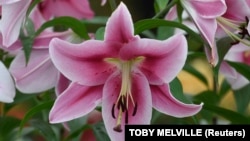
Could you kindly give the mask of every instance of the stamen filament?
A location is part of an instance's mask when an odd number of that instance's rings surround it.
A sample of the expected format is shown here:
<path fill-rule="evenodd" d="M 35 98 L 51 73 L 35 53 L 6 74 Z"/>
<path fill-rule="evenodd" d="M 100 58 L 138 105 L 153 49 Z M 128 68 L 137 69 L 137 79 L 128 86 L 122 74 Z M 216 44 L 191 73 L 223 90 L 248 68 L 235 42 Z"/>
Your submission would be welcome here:
<path fill-rule="evenodd" d="M 231 36 L 231 39 L 235 41 L 239 41 L 247 46 L 250 46 L 250 42 L 246 41 L 247 40 L 242 39 L 230 31 L 222 25 L 220 24 L 222 23 L 218 23 L 222 28 L 229 36 L 230 38 Z"/>
<path fill-rule="evenodd" d="M 113 129 L 118 132 L 122 132 L 121 126 L 122 114 L 122 110 L 120 109 L 118 114 L 117 121 L 116 125 Z"/>

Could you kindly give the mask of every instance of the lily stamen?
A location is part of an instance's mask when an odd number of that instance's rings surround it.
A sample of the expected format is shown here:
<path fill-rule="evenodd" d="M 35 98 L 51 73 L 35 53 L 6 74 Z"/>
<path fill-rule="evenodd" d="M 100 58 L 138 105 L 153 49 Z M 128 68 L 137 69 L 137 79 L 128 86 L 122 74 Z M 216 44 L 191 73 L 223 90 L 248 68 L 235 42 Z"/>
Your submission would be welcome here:
<path fill-rule="evenodd" d="M 132 116 L 136 116 L 135 115 L 137 111 L 137 103 L 135 103 L 134 108 L 134 112 L 133 110 Z"/>

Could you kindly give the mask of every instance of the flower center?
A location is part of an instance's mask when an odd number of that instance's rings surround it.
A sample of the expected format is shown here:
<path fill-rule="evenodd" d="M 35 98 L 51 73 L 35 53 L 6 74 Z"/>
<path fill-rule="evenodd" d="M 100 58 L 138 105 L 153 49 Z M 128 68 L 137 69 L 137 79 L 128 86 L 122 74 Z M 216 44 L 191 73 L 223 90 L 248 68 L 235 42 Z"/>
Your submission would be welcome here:
<path fill-rule="evenodd" d="M 129 114 L 135 115 L 137 111 L 137 103 L 134 101 L 132 93 L 132 71 L 134 67 L 144 59 L 144 57 L 138 57 L 133 59 L 124 61 L 119 59 L 113 58 L 106 58 L 105 61 L 116 65 L 120 68 L 121 72 L 121 88 L 117 99 L 116 102 L 114 102 L 111 112 L 113 118 L 117 120 L 116 122 L 116 126 L 113 129 L 118 132 L 122 132 L 121 125 L 123 118 L 124 118 L 126 125 L 128 122 L 128 118 Z M 129 104 L 132 104 L 133 109 L 133 113 L 129 113 L 128 108 L 129 108 Z M 118 110 L 117 115 L 116 114 L 115 110 Z"/>
<path fill-rule="evenodd" d="M 249 66 L 250 64 L 250 49 L 249 51 L 245 51 L 243 55 L 244 63 L 248 64 Z"/>

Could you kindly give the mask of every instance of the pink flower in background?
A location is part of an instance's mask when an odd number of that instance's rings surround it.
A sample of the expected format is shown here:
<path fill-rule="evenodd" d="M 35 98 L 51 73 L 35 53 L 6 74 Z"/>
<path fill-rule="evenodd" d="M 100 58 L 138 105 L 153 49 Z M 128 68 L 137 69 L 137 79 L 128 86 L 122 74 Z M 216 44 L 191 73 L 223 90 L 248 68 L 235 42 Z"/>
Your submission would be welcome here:
<path fill-rule="evenodd" d="M 221 64 L 220 71 L 225 77 L 229 84 L 231 85 L 232 89 L 236 90 L 242 88 L 248 84 L 249 84 L 249 80 L 236 71 L 234 68 L 229 65 L 226 61 L 238 62 L 248 64 L 246 65 L 250 65 L 250 47 L 247 46 L 241 43 L 232 46 L 226 55 L 224 59 L 225 61 Z"/>
<path fill-rule="evenodd" d="M 246 0 L 236 0 L 238 1 L 232 0 L 227 0 L 225 1 L 226 3 L 227 9 L 225 13 L 220 17 L 217 18 L 217 22 L 219 26 L 218 25 L 217 33 L 216 33 L 218 38 L 229 36 L 233 38 L 235 40 L 239 42 L 241 39 L 239 38 L 243 38 L 248 34 L 247 31 L 247 26 L 249 19 L 248 19 L 250 15 L 250 7 L 247 2 Z M 243 37 L 238 37 L 234 34 L 239 34 L 238 33 Z"/>
<path fill-rule="evenodd" d="M 3 40 L 3 46 L 7 47 L 11 46 L 14 42 L 18 40 L 20 30 L 26 15 L 27 10 L 31 2 L 31 0 L 8 0 L 4 1 L 0 1 L 1 9 L 1 21 L 0 28 Z"/>
<path fill-rule="evenodd" d="M 10 103 L 13 102 L 14 96 L 15 98 L 16 91 L 15 87 L 14 82 L 11 75 L 8 70 L 2 62 L 0 62 L 0 102 Z"/>
<path fill-rule="evenodd" d="M 45 19 L 49 20 L 50 18 L 62 16 L 69 16 L 74 17 L 80 19 L 87 18 L 92 18 L 94 15 L 94 13 L 91 8 L 88 0 L 44 0 L 39 4 L 39 8 L 45 18 Z M 105 1 L 102 1 L 102 4 L 105 4 Z"/>
<path fill-rule="evenodd" d="M 58 84 L 63 84 L 63 82 L 58 82 L 62 76 L 55 67 L 50 58 L 49 53 L 49 44 L 52 38 L 56 37 L 63 39 L 67 39 L 72 33 L 71 31 L 59 32 L 54 32 L 49 29 L 47 29 L 35 38 L 27 65 L 26 60 L 24 52 L 21 48 L 22 48 L 22 44 L 19 40 L 12 46 L 8 48 L 15 48 L 17 51 L 19 47 L 19 50 L 11 63 L 9 69 L 15 81 L 16 87 L 18 90 L 24 93 L 36 93 L 45 91 L 54 87 Z M 38 29 L 45 21 L 41 15 L 40 11 L 36 8 L 34 8 L 30 16 L 31 19 L 34 23 L 35 29 Z M 60 86 L 59 87 L 61 90 Z"/>
<path fill-rule="evenodd" d="M 181 0 L 181 2 L 184 8 L 189 14 L 190 16 L 193 20 L 201 34 L 207 42 L 209 46 L 210 46 L 208 55 L 207 55 L 209 60 L 212 65 L 216 65 L 218 61 L 217 50 L 216 52 L 215 36 L 217 28 L 217 25 L 216 18 L 222 16 L 225 12 L 227 8 L 225 2 L 225 0 Z"/>
<path fill-rule="evenodd" d="M 97 105 L 101 102 L 102 106 L 102 114 L 105 126 L 111 139 L 115 141 L 124 139 L 124 129 L 124 124 L 150 124 L 152 112 L 152 107 L 165 114 L 177 117 L 181 117 L 192 116 L 201 110 L 202 105 L 188 104 L 183 103 L 174 98 L 171 93 L 169 88 L 169 84 L 177 75 L 181 70 L 186 60 L 187 54 L 187 43 L 185 37 L 181 34 L 176 35 L 166 40 L 162 41 L 151 39 L 143 39 L 138 36 L 134 36 L 133 22 L 130 14 L 126 6 L 122 2 L 108 20 L 105 31 L 104 41 L 93 40 L 89 40 L 79 44 L 74 44 L 58 39 L 52 39 L 49 49 L 52 61 L 58 70 L 66 77 L 72 81 L 69 87 L 58 96 L 50 113 L 50 123 L 58 123 L 68 121 L 85 115 L 94 110 Z"/>

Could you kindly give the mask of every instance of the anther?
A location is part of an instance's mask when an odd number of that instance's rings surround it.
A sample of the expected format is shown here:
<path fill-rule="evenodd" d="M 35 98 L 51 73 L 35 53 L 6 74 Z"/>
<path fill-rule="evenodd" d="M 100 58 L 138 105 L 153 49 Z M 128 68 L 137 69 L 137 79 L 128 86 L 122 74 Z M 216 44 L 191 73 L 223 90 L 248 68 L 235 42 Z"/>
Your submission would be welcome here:
<path fill-rule="evenodd" d="M 114 112 L 115 104 L 113 104 L 111 113 L 113 118 L 115 119 L 116 118 Z"/>
<path fill-rule="evenodd" d="M 132 116 L 136 116 L 135 115 L 137 111 L 137 103 L 136 101 L 132 115 Z"/>
<path fill-rule="evenodd" d="M 122 132 L 121 125 L 120 124 L 116 126 L 112 129 L 117 132 Z"/>
<path fill-rule="evenodd" d="M 231 45 L 235 45 L 241 42 L 239 41 L 235 41 L 230 43 Z"/>
<path fill-rule="evenodd" d="M 125 97 L 123 96 L 119 99 L 118 104 L 118 106 L 117 107 L 119 111 L 121 107 L 122 112 L 125 112 L 126 108 L 127 110 L 125 102 Z"/>
<path fill-rule="evenodd" d="M 125 122 L 127 125 L 128 121 L 128 111 L 126 109 L 125 116 Z"/>
<path fill-rule="evenodd" d="M 245 15 L 246 24 L 250 23 L 249 22 L 249 18 L 246 16 Z"/>

